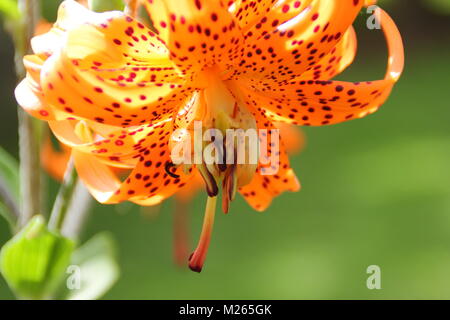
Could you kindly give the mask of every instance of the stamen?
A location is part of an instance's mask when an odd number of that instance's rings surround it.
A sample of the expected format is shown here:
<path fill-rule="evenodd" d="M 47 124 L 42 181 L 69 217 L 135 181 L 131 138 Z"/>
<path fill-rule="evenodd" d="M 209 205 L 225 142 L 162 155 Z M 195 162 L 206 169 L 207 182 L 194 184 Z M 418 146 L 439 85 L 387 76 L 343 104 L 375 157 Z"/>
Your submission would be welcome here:
<path fill-rule="evenodd" d="M 177 179 L 181 177 L 180 176 L 170 171 L 171 168 L 176 167 L 172 162 L 167 162 L 165 166 L 165 170 L 167 174 L 173 178 Z"/>
<path fill-rule="evenodd" d="M 223 182 L 222 205 L 222 209 L 224 213 L 228 213 L 230 204 L 230 202 L 234 200 L 236 191 L 237 190 L 236 186 L 237 184 L 236 165 L 232 165 L 229 169 L 224 178 Z"/>
<path fill-rule="evenodd" d="M 206 207 L 203 225 L 201 235 L 197 247 L 191 256 L 189 260 L 189 268 L 193 271 L 201 273 L 205 261 L 211 238 L 214 221 L 216 207 L 217 197 L 208 197 Z"/>
<path fill-rule="evenodd" d="M 223 143 L 223 148 L 220 148 L 220 150 L 223 150 L 223 154 L 220 156 L 222 156 L 221 161 L 223 163 L 219 163 L 218 166 L 220 172 L 225 172 L 227 169 L 227 147 L 226 138 L 225 136 Z"/>
<path fill-rule="evenodd" d="M 238 179 L 237 175 L 236 166 L 233 166 L 231 170 L 231 172 L 229 180 L 230 180 L 229 184 L 228 195 L 231 201 L 234 201 L 236 196 L 237 190 L 237 186 L 238 182 L 237 179 Z"/>
<path fill-rule="evenodd" d="M 219 190 L 218 189 L 217 183 L 214 177 L 207 168 L 204 163 L 201 164 L 196 167 L 202 176 L 206 186 L 206 190 L 209 196 L 209 197 L 213 197 L 217 196 Z"/>

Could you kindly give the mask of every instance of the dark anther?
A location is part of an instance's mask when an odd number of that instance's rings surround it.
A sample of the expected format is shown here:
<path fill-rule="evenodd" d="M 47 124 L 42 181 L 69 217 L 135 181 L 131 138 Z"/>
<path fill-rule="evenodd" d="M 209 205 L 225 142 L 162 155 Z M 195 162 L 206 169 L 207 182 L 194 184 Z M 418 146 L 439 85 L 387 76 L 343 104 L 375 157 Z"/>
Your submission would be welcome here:
<path fill-rule="evenodd" d="M 177 179 L 181 177 L 180 176 L 170 171 L 171 167 L 172 168 L 176 166 L 171 162 L 167 162 L 165 166 L 165 170 L 167 174 L 173 178 Z"/>

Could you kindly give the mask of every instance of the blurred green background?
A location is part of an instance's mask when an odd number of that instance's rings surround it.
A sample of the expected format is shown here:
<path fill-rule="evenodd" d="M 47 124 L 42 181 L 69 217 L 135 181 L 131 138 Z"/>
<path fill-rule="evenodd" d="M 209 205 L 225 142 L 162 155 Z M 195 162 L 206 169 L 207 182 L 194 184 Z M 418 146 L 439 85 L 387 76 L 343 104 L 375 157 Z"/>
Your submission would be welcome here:
<path fill-rule="evenodd" d="M 241 198 L 235 201 L 228 216 L 218 213 L 208 260 L 202 273 L 198 274 L 176 267 L 172 260 L 172 242 L 173 202 L 164 203 L 158 215 L 151 218 L 144 216 L 138 207 L 128 204 L 119 207 L 95 205 L 82 238 L 87 239 L 99 231 L 109 230 L 118 241 L 121 272 L 120 280 L 105 297 L 113 299 L 412 299 L 450 299 L 450 31 L 449 0 L 439 1 L 394 0 L 379 2 L 394 17 L 403 35 L 406 49 L 406 70 L 388 102 L 376 114 L 364 119 L 334 126 L 306 129 L 307 147 L 301 154 L 293 157 L 291 161 L 303 185 L 302 192 L 280 196 L 265 213 L 254 213 Z M 16 81 L 13 69 L 13 47 L 2 30 L 0 36 L 0 145 L 17 156 L 17 120 L 13 91 Z M 375 80 L 385 75 L 386 51 L 381 32 L 368 31 L 364 26 L 366 15 L 362 13 L 356 25 L 359 38 L 359 55 L 353 66 L 339 78 L 349 80 Z M 193 247 L 200 231 L 206 195 L 200 194 L 191 205 L 191 238 Z M 366 268 L 370 265 L 380 265 L 382 274 L 382 290 L 368 290 L 366 286 Z M 6 223 L 0 220 L 0 246 L 10 237 Z M 4 280 L 0 278 L 0 298 L 13 298 Z M 50 18 L 57 1 L 45 0 Z M 431 6 L 432 1 L 447 5 L 447 9 Z"/>

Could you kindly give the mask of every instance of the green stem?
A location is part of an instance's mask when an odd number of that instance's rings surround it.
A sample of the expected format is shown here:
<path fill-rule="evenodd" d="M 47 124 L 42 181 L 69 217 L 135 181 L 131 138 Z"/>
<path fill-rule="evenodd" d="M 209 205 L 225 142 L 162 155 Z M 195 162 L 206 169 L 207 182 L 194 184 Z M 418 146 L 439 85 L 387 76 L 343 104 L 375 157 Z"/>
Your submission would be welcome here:
<path fill-rule="evenodd" d="M 73 161 L 71 160 L 68 165 L 66 171 L 63 183 L 60 187 L 58 194 L 56 198 L 49 222 L 49 229 L 51 230 L 60 232 L 62 227 L 74 194 L 75 188 L 77 184 L 78 180 L 78 176 L 73 164 Z"/>
<path fill-rule="evenodd" d="M 76 240 L 78 239 L 83 228 L 87 220 L 93 201 L 92 197 L 80 179 L 78 179 L 78 182 L 75 188 L 73 197 L 65 217 L 61 230 L 61 234 L 66 237 Z"/>
<path fill-rule="evenodd" d="M 40 213 L 41 209 L 41 181 L 40 158 L 40 129 L 42 125 L 39 121 L 33 119 L 19 107 L 18 115 L 19 123 L 19 143 L 20 165 L 21 206 L 20 213 L 19 226 L 24 226 L 30 219 L 34 215 Z M 25 71 L 22 60 L 23 56 L 31 52 L 30 41 L 34 34 L 36 24 L 39 18 L 39 0 L 18 0 L 18 4 L 21 15 L 21 21 L 14 35 L 16 51 L 16 70 L 18 78 L 21 79 L 25 77 Z"/>

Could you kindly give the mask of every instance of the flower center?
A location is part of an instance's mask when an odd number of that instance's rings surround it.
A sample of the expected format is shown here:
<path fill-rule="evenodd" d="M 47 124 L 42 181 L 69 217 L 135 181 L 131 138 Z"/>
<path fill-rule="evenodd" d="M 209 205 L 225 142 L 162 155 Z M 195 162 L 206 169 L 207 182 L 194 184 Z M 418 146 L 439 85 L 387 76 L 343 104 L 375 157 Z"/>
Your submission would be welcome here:
<path fill-rule="evenodd" d="M 238 187 L 248 184 L 252 179 L 257 169 L 259 154 L 259 138 L 255 119 L 240 99 L 230 90 L 229 83 L 222 80 L 219 72 L 214 68 L 202 71 L 195 83 L 200 89 L 191 100 L 188 105 L 179 115 L 180 121 L 175 125 L 185 130 L 171 138 L 172 155 L 174 150 L 187 142 L 194 147 L 186 154 L 195 160 L 183 163 L 184 169 L 190 169 L 194 163 L 202 176 L 205 183 L 208 196 L 203 227 L 199 242 L 196 249 L 190 258 L 189 265 L 192 270 L 200 272 L 206 257 L 213 227 L 216 203 L 220 185 L 222 186 L 222 209 L 226 214 L 229 210 L 230 202 L 235 198 Z"/>
<path fill-rule="evenodd" d="M 257 127 L 255 119 L 238 97 L 234 96 L 227 83 L 220 79 L 218 71 L 213 68 L 207 70 L 202 73 L 200 81 L 203 85 L 202 95 L 204 107 L 202 111 L 201 120 L 203 140 L 198 139 L 193 143 L 197 146 L 195 150 L 197 158 L 201 157 L 202 161 L 197 167 L 204 178 L 209 196 L 216 196 L 218 192 L 218 185 L 222 182 L 222 208 L 224 212 L 228 212 L 229 204 L 235 197 L 237 188 L 249 183 L 256 171 L 259 152 Z"/>

